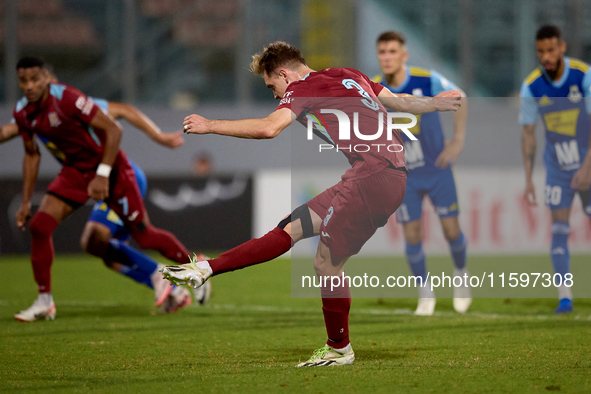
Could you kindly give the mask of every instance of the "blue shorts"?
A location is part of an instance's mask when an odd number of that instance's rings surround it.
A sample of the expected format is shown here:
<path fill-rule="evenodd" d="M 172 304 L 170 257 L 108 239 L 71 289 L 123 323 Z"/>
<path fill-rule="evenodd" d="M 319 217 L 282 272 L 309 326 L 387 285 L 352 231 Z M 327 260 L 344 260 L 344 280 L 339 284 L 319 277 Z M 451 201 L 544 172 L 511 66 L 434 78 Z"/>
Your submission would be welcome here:
<path fill-rule="evenodd" d="M 421 219 L 423 198 L 426 194 L 432 202 L 439 217 L 453 217 L 458 216 L 459 212 L 458 202 L 455 183 L 452 171 L 449 168 L 432 174 L 415 174 L 411 171 L 407 178 L 406 193 L 403 202 L 397 212 L 397 218 L 400 223 L 407 223 Z"/>
<path fill-rule="evenodd" d="M 112 237 L 126 242 L 129 238 L 129 232 L 125 227 L 123 222 L 115 212 L 107 206 L 107 204 L 101 201 L 96 203 L 95 204 L 91 213 L 88 219 L 88 221 L 96 222 L 104 225 L 110 230 Z M 143 199 L 147 192 L 147 179 L 144 172 L 130 159 L 128 159 L 134 171 L 136 180 Z"/>
<path fill-rule="evenodd" d="M 571 188 L 571 181 L 574 173 L 568 172 L 561 172 L 552 170 L 548 170 L 546 180 L 546 185 L 544 189 L 544 197 L 545 203 L 550 209 L 552 211 L 560 209 L 570 209 L 575 195 L 578 193 L 582 202 L 584 212 L 589 216 L 591 216 L 591 190 L 584 191 L 582 192 Z"/>

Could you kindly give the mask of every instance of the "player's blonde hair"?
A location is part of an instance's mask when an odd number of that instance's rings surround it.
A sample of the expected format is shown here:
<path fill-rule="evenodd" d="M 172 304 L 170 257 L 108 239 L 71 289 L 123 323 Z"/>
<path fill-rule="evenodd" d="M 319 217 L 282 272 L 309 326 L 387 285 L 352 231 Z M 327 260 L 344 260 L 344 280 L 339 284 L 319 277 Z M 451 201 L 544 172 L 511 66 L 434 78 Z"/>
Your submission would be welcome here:
<path fill-rule="evenodd" d="M 301 65 L 306 65 L 305 59 L 298 48 L 283 41 L 276 41 L 263 49 L 263 52 L 252 55 L 252 61 L 250 65 L 250 70 L 256 75 L 263 76 L 265 72 L 269 75 L 276 71 L 280 67 L 282 66 L 295 69 Z"/>

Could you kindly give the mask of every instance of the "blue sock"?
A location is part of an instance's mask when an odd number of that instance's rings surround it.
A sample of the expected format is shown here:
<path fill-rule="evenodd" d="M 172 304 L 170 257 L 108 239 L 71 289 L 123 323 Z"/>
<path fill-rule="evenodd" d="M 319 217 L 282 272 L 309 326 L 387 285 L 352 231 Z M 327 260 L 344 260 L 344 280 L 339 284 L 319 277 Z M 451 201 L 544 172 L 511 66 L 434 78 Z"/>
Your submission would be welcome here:
<path fill-rule="evenodd" d="M 417 243 L 419 244 L 413 245 L 406 244 L 406 257 L 412 272 L 414 276 L 419 276 L 425 281 L 427 277 L 425 256 L 424 252 L 422 248 L 422 242 Z"/>
<path fill-rule="evenodd" d="M 466 251 L 467 243 L 464 235 L 461 231 L 459 237 L 455 241 L 449 242 L 450 248 L 451 253 L 454 261 L 454 265 L 458 270 L 462 270 L 465 266 L 466 262 Z"/>
<path fill-rule="evenodd" d="M 151 276 L 125 265 L 123 265 L 117 272 L 128 277 L 137 282 L 145 285 L 153 289 L 153 285 L 152 283 Z"/>
<path fill-rule="evenodd" d="M 158 264 L 152 259 L 128 245 L 116 239 L 111 239 L 109 245 L 108 250 L 105 256 L 105 260 L 108 261 L 118 262 L 130 268 L 130 270 L 137 271 L 137 273 L 148 277 L 157 270 Z M 131 277 L 135 280 L 134 276 L 124 274 Z"/>
<path fill-rule="evenodd" d="M 554 268 L 554 272 L 560 274 L 562 277 L 563 282 L 564 280 L 564 275 L 570 272 L 570 256 L 567 244 L 567 240 L 570 232 L 570 225 L 566 222 L 554 222 L 552 225 L 552 232 L 551 255 L 552 263 Z"/>

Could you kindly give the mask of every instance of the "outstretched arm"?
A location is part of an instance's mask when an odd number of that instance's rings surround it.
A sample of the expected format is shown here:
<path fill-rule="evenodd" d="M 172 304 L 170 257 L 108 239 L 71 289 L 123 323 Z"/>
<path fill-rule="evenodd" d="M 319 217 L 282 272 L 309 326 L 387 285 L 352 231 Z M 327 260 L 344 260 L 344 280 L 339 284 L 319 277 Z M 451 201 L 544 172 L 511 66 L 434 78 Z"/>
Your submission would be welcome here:
<path fill-rule="evenodd" d="M 0 128 L 0 143 L 3 143 L 13 139 L 19 135 L 19 131 L 18 126 L 16 123 L 10 123 L 5 125 Z"/>
<path fill-rule="evenodd" d="M 526 179 L 525 199 L 531 207 L 537 205 L 535 193 L 535 187 L 532 179 L 535 155 L 536 147 L 535 124 L 531 124 L 529 125 L 524 125 L 521 142 Z"/>
<path fill-rule="evenodd" d="M 443 92 L 433 98 L 429 97 L 417 97 L 407 94 L 394 94 L 388 88 L 383 88 L 378 95 L 382 103 L 387 109 L 398 112 L 407 112 L 413 114 L 419 114 L 438 111 L 457 111 L 461 105 L 461 93 L 455 90 Z"/>
<path fill-rule="evenodd" d="M 148 117 L 138 109 L 130 105 L 122 103 L 109 102 L 108 109 L 109 114 L 116 119 L 120 119 L 122 118 L 143 132 L 158 144 L 172 148 L 177 148 L 183 145 L 184 141 L 181 132 L 169 133 L 162 133 L 159 127 Z"/>
<path fill-rule="evenodd" d="M 258 139 L 268 139 L 276 137 L 280 132 L 292 123 L 292 111 L 286 107 L 273 112 L 267 118 L 254 119 L 232 120 L 209 120 L 197 115 L 191 115 L 185 118 L 183 123 L 184 131 L 189 134 L 212 134 L 225 135 L 239 138 Z"/>

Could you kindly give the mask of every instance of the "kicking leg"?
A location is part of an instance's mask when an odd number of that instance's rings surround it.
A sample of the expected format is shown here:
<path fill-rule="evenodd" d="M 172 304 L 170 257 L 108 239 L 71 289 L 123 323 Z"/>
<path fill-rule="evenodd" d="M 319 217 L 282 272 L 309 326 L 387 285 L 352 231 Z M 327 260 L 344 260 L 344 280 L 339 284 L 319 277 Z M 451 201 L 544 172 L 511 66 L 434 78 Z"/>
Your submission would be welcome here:
<path fill-rule="evenodd" d="M 217 258 L 204 261 L 194 261 L 190 264 L 179 267 L 169 266 L 163 268 L 163 275 L 168 279 L 181 284 L 187 283 L 197 288 L 211 276 L 243 268 L 268 261 L 280 256 L 289 250 L 299 240 L 319 234 L 320 225 L 322 221 L 319 216 L 304 204 L 282 220 L 277 227 L 262 237 L 253 239 L 224 253 Z"/>
<path fill-rule="evenodd" d="M 286 252 L 296 243 L 302 239 L 311 237 L 319 234 L 321 220 L 319 216 L 305 205 L 302 205 L 289 215 L 282 220 L 275 229 L 260 238 L 251 240 L 229 251 L 224 253 L 217 258 L 209 261 L 212 270 L 212 274 L 215 275 L 225 272 L 232 271 L 268 261 L 280 256 Z"/>

